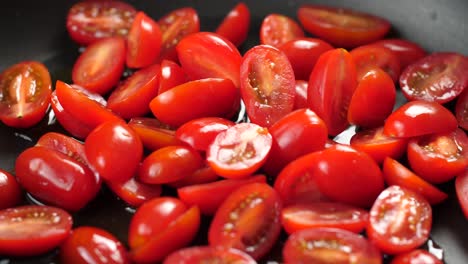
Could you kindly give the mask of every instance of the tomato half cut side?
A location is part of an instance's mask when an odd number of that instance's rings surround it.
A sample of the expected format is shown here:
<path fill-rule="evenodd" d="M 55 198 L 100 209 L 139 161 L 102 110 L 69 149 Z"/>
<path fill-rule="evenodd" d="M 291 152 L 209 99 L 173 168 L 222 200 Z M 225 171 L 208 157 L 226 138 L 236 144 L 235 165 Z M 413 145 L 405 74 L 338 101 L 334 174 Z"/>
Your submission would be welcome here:
<path fill-rule="evenodd" d="M 175 135 L 175 129 L 172 127 L 154 118 L 144 117 L 136 117 L 138 118 L 133 118 L 127 123 L 139 136 L 145 148 L 149 150 L 154 151 L 158 149 L 163 147 L 176 145 L 180 145 L 185 144 L 177 139 Z"/>
<path fill-rule="evenodd" d="M 0 210 L 12 207 L 19 204 L 22 200 L 22 190 L 15 176 L 4 170 L 0 168 Z"/>
<path fill-rule="evenodd" d="M 11 66 L 4 70 L 0 75 L 0 120 L 5 124 L 11 127 L 20 128 L 26 128 L 34 126 L 43 119 L 50 104 L 50 100 L 52 91 L 51 84 L 51 78 L 48 69 L 42 63 L 34 61 L 25 61 Z"/>
<path fill-rule="evenodd" d="M 296 21 L 289 17 L 284 15 L 278 14 L 268 14 L 263 20 L 260 29 L 260 44 L 270 45 L 278 48 L 287 42 L 299 38 L 303 38 L 305 34 L 303 30 Z"/>
<path fill-rule="evenodd" d="M 457 198 L 460 204 L 460 206 L 464 214 L 466 219 L 468 219 L 468 173 L 466 170 L 465 172 L 457 176 L 455 182 L 455 187 Z"/>
<path fill-rule="evenodd" d="M 350 53 L 354 60 L 355 61 L 358 73 L 358 79 L 360 79 L 367 73 L 369 68 L 377 67 L 384 71 L 390 76 L 394 83 L 398 82 L 401 70 L 401 67 L 397 57 L 393 52 L 386 48 L 373 45 L 365 45 L 353 49 Z"/>
<path fill-rule="evenodd" d="M 457 100 L 455 108 L 455 112 L 456 118 L 458 122 L 458 125 L 466 131 L 467 129 L 468 131 L 468 89 L 464 89 L 466 90 L 460 94 Z"/>
<path fill-rule="evenodd" d="M 431 253 L 429 251 L 422 249 L 414 249 L 416 250 L 408 251 L 410 252 L 400 254 L 394 257 L 390 263 L 391 264 L 416 264 L 420 263 L 429 264 L 443 264 L 443 262 Z"/>
<path fill-rule="evenodd" d="M 226 248 L 206 246 L 194 246 L 187 248 L 181 249 L 171 254 L 164 260 L 163 264 L 169 264 L 192 263 L 203 263 L 207 262 L 218 263 L 227 263 L 250 264 L 256 264 L 257 262 L 249 255 L 241 251 L 234 248 Z"/>
<path fill-rule="evenodd" d="M 55 207 L 47 206 L 30 205 L 6 209 L 0 211 L 0 228 L 2 231 L 0 235 L 0 254 L 10 256 L 33 256 L 45 253 L 57 247 L 69 236 L 72 226 L 72 218 L 70 214 L 63 210 Z"/>
<path fill-rule="evenodd" d="M 391 38 L 384 39 L 374 42 L 369 45 L 374 45 L 387 48 L 393 52 L 399 60 L 401 69 L 403 70 L 409 65 L 426 56 L 426 51 L 418 44 L 414 42 L 405 39 Z"/>
<path fill-rule="evenodd" d="M 250 22 L 251 16 L 250 11 L 247 5 L 243 2 L 239 2 L 226 16 L 214 32 L 224 37 L 230 41 L 236 46 L 239 47 L 247 38 L 250 26 Z"/>

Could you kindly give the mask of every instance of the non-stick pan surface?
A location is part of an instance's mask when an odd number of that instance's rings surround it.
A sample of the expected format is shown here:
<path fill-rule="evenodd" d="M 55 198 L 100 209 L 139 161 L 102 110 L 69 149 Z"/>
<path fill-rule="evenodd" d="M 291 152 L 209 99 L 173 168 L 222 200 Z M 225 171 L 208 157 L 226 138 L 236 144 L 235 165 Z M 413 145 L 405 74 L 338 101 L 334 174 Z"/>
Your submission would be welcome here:
<path fill-rule="evenodd" d="M 330 0 L 326 1 L 284 0 L 245 0 L 252 12 L 252 24 L 249 38 L 242 48 L 243 52 L 258 42 L 259 27 L 263 17 L 271 13 L 281 13 L 295 18 L 297 7 L 304 3 L 319 3 L 337 6 L 349 7 L 382 16 L 392 22 L 393 28 L 391 35 L 406 38 L 420 44 L 429 51 L 455 51 L 468 55 L 468 1 L 464 0 L 441 1 L 437 0 Z M 25 60 L 39 60 L 46 64 L 54 79 L 69 81 L 71 68 L 78 53 L 78 47 L 69 39 L 65 27 L 66 12 L 75 1 L 52 0 L 34 1 L 22 0 L 4 1 L 0 4 L 0 71 L 15 63 Z M 468 222 L 463 216 L 454 192 L 454 183 L 450 182 L 440 187 L 449 194 L 449 200 L 434 208 L 433 230 L 428 245 L 435 254 L 443 254 L 445 262 L 451 264 L 468 264 Z M 104 189 L 99 196 L 84 210 L 74 216 L 75 225 L 89 225 L 101 227 L 111 232 L 124 242 L 126 241 L 127 229 L 132 210 L 119 201 L 108 191 Z M 223 17 L 238 1 L 228 0 L 195 0 L 191 1 L 173 0 L 142 0 L 129 2 L 156 19 L 171 10 L 185 6 L 193 6 L 199 13 L 202 30 L 214 30 Z M 49 118 L 45 118 L 39 125 L 30 129 L 13 129 L 0 124 L 0 168 L 13 172 L 15 159 L 22 150 L 35 144 L 40 135 L 47 131 L 63 131 L 58 124 L 49 124 Z M 55 252 L 45 256 L 26 259 L 11 259 L 0 256 L 0 263 L 56 263 Z M 264 260 L 265 264 L 268 260 L 280 262 L 281 244 L 278 244 L 271 255 Z M 205 237 L 198 237 L 197 243 L 206 243 Z"/>

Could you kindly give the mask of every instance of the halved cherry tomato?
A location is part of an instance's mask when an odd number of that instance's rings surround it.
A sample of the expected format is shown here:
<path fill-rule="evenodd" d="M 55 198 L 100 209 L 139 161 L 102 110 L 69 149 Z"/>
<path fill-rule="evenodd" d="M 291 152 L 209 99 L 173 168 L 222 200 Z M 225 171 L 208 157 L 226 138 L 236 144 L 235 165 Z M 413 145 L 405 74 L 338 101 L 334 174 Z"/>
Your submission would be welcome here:
<path fill-rule="evenodd" d="M 280 198 L 274 189 L 265 183 L 252 183 L 241 187 L 231 193 L 223 202 L 216 213 L 211 223 L 208 233 L 208 241 L 211 246 L 217 246 L 235 248 L 242 250 L 257 260 L 266 254 L 271 249 L 278 238 L 281 230 L 280 219 L 280 211 L 282 206 Z"/>
<path fill-rule="evenodd" d="M 356 64 L 358 75 L 359 80 L 368 73 L 369 68 L 379 68 L 385 72 L 390 76 L 395 84 L 398 80 L 400 75 L 401 69 L 398 59 L 394 53 L 387 48 L 381 47 L 374 45 L 365 45 L 353 49 L 350 53 L 354 60 Z"/>
<path fill-rule="evenodd" d="M 84 139 L 90 133 L 92 129 L 81 123 L 74 118 L 70 113 L 66 111 L 60 103 L 58 99 L 55 91 L 53 91 L 51 95 L 51 106 L 55 116 L 61 126 L 69 133 L 73 136 L 80 139 Z"/>
<path fill-rule="evenodd" d="M 48 69 L 42 63 L 34 61 L 26 61 L 11 66 L 5 70 L 0 75 L 0 120 L 8 126 L 19 128 L 25 128 L 33 126 L 40 122 L 45 115 L 50 103 L 51 91 L 51 78 Z"/>
<path fill-rule="evenodd" d="M 239 123 L 219 133 L 207 150 L 207 160 L 209 164 L 217 174 L 227 178 L 242 178 L 251 175 L 265 163 L 272 145 L 272 137 L 267 129 L 252 123 Z"/>
<path fill-rule="evenodd" d="M 294 105 L 293 109 L 296 110 L 303 108 L 307 108 L 308 107 L 307 96 L 308 82 L 303 80 L 296 80 L 295 91 L 295 98 Z"/>
<path fill-rule="evenodd" d="M 126 203 L 132 206 L 137 207 L 150 200 L 158 197 L 162 194 L 162 189 L 161 185 L 151 184 L 152 185 L 143 183 L 132 177 L 131 179 L 125 182 L 107 182 L 107 184 L 112 191 L 121 199 Z"/>
<path fill-rule="evenodd" d="M 176 63 L 172 61 L 168 60 L 163 60 L 161 63 L 161 71 L 159 75 L 159 80 L 158 95 L 172 88 L 185 83 L 188 79 L 184 70 Z"/>
<path fill-rule="evenodd" d="M 259 45 L 252 48 L 244 55 L 240 69 L 241 87 L 241 96 L 245 104 L 247 114 L 251 122 L 265 127 L 269 127 L 284 116 L 293 110 L 295 93 L 295 79 L 293 70 L 286 55 L 279 50 L 271 46 L 265 45 Z"/>
<path fill-rule="evenodd" d="M 81 1 L 72 6 L 68 13 L 66 24 L 67 29 L 70 36 L 76 43 L 83 45 L 88 45 L 101 39 L 116 36 L 126 37 L 129 31 L 136 13 L 136 9 L 134 7 L 127 3 L 119 1 Z"/>
<path fill-rule="evenodd" d="M 455 117 L 448 109 L 436 102 L 430 102 L 417 100 L 415 101 L 408 102 L 399 108 L 390 115 L 385 122 L 384 127 L 384 134 L 389 136 L 398 137 L 405 137 L 405 138 L 424 135 L 434 133 L 445 133 L 454 131 L 457 127 L 457 121 Z"/>
<path fill-rule="evenodd" d="M 389 39 L 383 39 L 372 43 L 371 45 L 374 45 L 384 47 L 390 50 L 395 54 L 398 59 L 400 63 L 401 70 L 403 70 L 409 65 L 426 56 L 426 52 L 421 46 L 414 42 L 408 40 L 395 38 L 391 38 Z"/>
<path fill-rule="evenodd" d="M 168 183 L 168 185 L 174 188 L 180 188 L 193 185 L 209 183 L 219 180 L 219 177 L 209 165 L 205 164 L 205 166 L 201 168 L 196 171 L 191 175 L 183 178 L 180 180 L 174 182 Z"/>
<path fill-rule="evenodd" d="M 127 42 L 126 65 L 131 68 L 141 68 L 149 66 L 155 62 L 158 58 L 160 53 L 162 41 L 162 35 L 158 23 L 141 11 L 139 11 L 135 17 L 128 35 Z"/>
<path fill-rule="evenodd" d="M 361 12 L 355 10 L 309 4 L 306 4 L 299 7 L 297 15 L 299 20 L 306 31 L 323 39 L 335 46 L 349 48 L 355 47 L 373 42 L 384 37 L 391 27 L 390 23 L 385 19 Z"/>
<path fill-rule="evenodd" d="M 163 264 L 169 264 L 192 263 L 203 263 L 207 262 L 214 263 L 225 263 L 248 264 L 256 264 L 257 262 L 249 255 L 240 250 L 233 248 L 226 248 L 207 246 L 194 246 L 176 251 L 170 255 L 164 260 Z"/>
<path fill-rule="evenodd" d="M 22 191 L 21 187 L 18 183 L 16 178 L 8 172 L 0 168 L 0 210 L 12 207 L 19 204 L 22 200 Z"/>
<path fill-rule="evenodd" d="M 388 186 L 394 185 L 398 185 L 406 188 L 418 193 L 427 199 L 430 204 L 437 204 L 443 201 L 448 198 L 447 194 L 441 191 L 436 187 L 427 182 L 397 161 L 391 158 L 387 157 L 383 164 L 383 172 L 385 180 Z"/>
<path fill-rule="evenodd" d="M 283 257 L 285 264 L 304 263 L 353 263 L 382 264 L 382 257 L 378 249 L 363 237 L 350 231 L 334 228 L 313 228 L 296 232 L 289 236 L 283 248 Z"/>
<path fill-rule="evenodd" d="M 175 135 L 175 130 L 169 126 L 165 124 L 154 118 L 142 117 L 137 118 L 133 118 L 127 123 L 139 136 L 145 148 L 152 151 L 159 149 L 159 148 L 176 145 L 180 145 L 185 144 L 177 139 Z"/>
<path fill-rule="evenodd" d="M 130 264 L 129 259 L 124 245 L 112 234 L 102 229 L 88 226 L 82 226 L 73 230 L 71 235 L 66 239 L 60 247 L 60 259 L 62 263 L 72 263 L 77 264 L 96 263 L 121 264 Z"/>
<path fill-rule="evenodd" d="M 468 170 L 461 174 L 456 177 L 455 183 L 455 187 L 457 198 L 460 204 L 460 206 L 464 214 L 466 219 L 468 219 Z"/>
<path fill-rule="evenodd" d="M 120 84 L 117 87 L 111 94 L 108 99 L 108 103 L 107 107 L 120 116 L 125 119 L 142 116 L 150 112 L 149 104 L 154 97 L 156 97 L 158 93 L 160 74 L 160 64 L 156 64 L 137 71 Z"/>
<path fill-rule="evenodd" d="M 247 38 L 250 26 L 250 11 L 247 5 L 243 2 L 239 2 L 226 16 L 221 23 L 217 28 L 215 32 L 220 35 L 224 37 L 233 43 L 237 47 L 241 45 Z"/>
<path fill-rule="evenodd" d="M 458 122 L 458 125 L 465 130 L 468 130 L 468 89 L 464 89 L 466 90 L 460 94 L 457 100 L 455 108 L 455 112 L 456 118 Z"/>
<path fill-rule="evenodd" d="M 348 127 L 347 114 L 349 104 L 352 96 L 357 86 L 357 77 L 355 64 L 350 54 L 345 49 L 333 49 L 322 54 L 319 58 L 309 78 L 308 95 L 308 102 L 309 108 L 315 112 L 326 124 L 330 135 L 336 135 L 340 133 Z"/>
<path fill-rule="evenodd" d="M 429 252 L 425 250 L 421 249 L 417 249 L 395 256 L 390 263 L 391 264 L 442 264 L 444 263 L 435 256 Z"/>
<path fill-rule="evenodd" d="M 331 202 L 318 202 L 316 203 L 298 204 L 286 207 L 281 212 L 281 222 L 283 227 L 288 234 L 292 234 L 297 231 L 304 229 L 326 227 L 344 229 L 358 234 L 364 230 L 368 223 L 368 212 L 360 208 L 344 204 Z"/>
<path fill-rule="evenodd" d="M 316 38 L 296 38 L 285 43 L 278 48 L 283 51 L 288 58 L 294 71 L 295 78 L 298 79 L 308 80 L 311 73 L 320 55 L 334 48 L 331 45 L 324 41 L 320 39 Z"/>
<path fill-rule="evenodd" d="M 407 153 L 409 164 L 416 174 L 428 181 L 432 183 L 441 183 L 449 181 L 466 170 L 468 166 L 468 138 L 463 130 L 458 128 L 452 132 L 440 134 L 433 134 L 412 139 L 409 141 Z"/>
<path fill-rule="evenodd" d="M 429 55 L 409 65 L 402 73 L 400 77 L 400 87 L 405 97 L 409 100 L 422 100 L 441 103 L 445 103 L 450 101 L 457 97 L 468 85 L 468 76 L 465 74 L 468 69 L 468 60 L 464 55 L 456 53 L 447 53 L 442 52 Z"/>
<path fill-rule="evenodd" d="M 367 227 L 367 234 L 369 239 L 380 248 L 382 252 L 389 254 L 396 254 L 403 253 L 416 248 L 423 244 L 429 237 L 432 221 L 432 210 L 430 205 L 425 198 L 410 190 L 396 185 L 393 185 L 384 190 L 375 201 L 370 211 L 369 225 Z"/>
<path fill-rule="evenodd" d="M 298 23 L 291 18 L 287 16 L 279 14 L 268 14 L 263 20 L 260 29 L 260 44 L 270 45 L 278 48 L 287 42 L 299 38 L 303 38 L 305 34 L 303 30 Z"/>
<path fill-rule="evenodd" d="M 72 218 L 70 214 L 63 210 L 58 208 L 47 206 L 30 205 L 6 209 L 0 211 L 0 239 L 0 254 L 11 256 L 33 256 L 42 254 L 50 251 L 61 244 L 69 235 L 72 227 Z"/>

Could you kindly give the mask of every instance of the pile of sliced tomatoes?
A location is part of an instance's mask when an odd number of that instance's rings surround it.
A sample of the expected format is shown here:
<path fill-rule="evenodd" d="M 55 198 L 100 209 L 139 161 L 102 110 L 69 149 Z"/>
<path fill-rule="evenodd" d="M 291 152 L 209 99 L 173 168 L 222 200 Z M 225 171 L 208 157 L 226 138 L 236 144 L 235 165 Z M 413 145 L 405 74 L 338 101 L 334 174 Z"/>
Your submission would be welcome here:
<path fill-rule="evenodd" d="M 38 61 L 27 61 L 11 66 L 0 75 L 0 120 L 15 129 L 31 127 L 43 119 L 50 106 L 56 118 L 69 135 L 49 131 L 17 157 L 14 176 L 4 170 L 0 175 L 0 256 L 35 256 L 59 248 L 59 258 L 64 263 L 224 263 L 253 263 L 264 260 L 281 236 L 285 237 L 282 254 L 284 263 L 382 263 L 384 254 L 394 263 L 443 263 L 435 256 L 420 248 L 428 240 L 432 222 L 432 205 L 442 203 L 449 196 L 438 188 L 438 184 L 454 181 L 461 207 L 468 218 L 468 140 L 465 131 L 468 127 L 468 59 L 457 53 L 426 53 L 418 44 L 402 39 L 383 39 L 392 26 L 385 19 L 356 11 L 315 5 L 303 5 L 298 9 L 297 20 L 280 14 L 267 15 L 260 26 L 259 43 L 241 55 L 240 49 L 250 31 L 249 6 L 239 2 L 214 32 L 201 32 L 197 11 L 189 7 L 175 10 L 157 20 L 125 3 L 116 1 L 84 1 L 74 5 L 69 12 L 66 26 L 72 39 L 86 47 L 74 63 L 70 85 L 60 80 L 53 86 L 48 69 Z M 136 210 L 128 228 L 128 241 L 120 241 L 105 229 L 88 226 L 74 226 L 71 214 L 80 210 L 96 197 L 104 185 Z M 357 131 L 348 144 L 331 140 L 351 126 Z M 193 245 L 193 239 L 202 232 L 201 226 L 207 226 L 207 245 Z M 44 205 L 22 205 L 22 189 Z M 408 101 L 396 107 L 397 88 Z M 168 189 L 177 195 L 168 196 Z"/>

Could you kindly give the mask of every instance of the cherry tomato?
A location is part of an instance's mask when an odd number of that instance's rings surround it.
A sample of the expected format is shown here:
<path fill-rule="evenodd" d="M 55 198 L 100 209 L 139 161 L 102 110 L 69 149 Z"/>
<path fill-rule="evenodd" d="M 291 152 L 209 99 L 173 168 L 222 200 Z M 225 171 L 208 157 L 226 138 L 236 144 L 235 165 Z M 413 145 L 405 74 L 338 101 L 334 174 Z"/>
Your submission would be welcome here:
<path fill-rule="evenodd" d="M 306 31 L 321 38 L 335 46 L 340 47 L 351 48 L 370 43 L 379 39 L 383 38 L 390 29 L 391 25 L 387 20 L 365 13 L 354 10 L 335 7 L 331 7 L 307 4 L 299 7 L 297 15 L 300 22 Z"/>
<path fill-rule="evenodd" d="M 133 118 L 129 121 L 128 125 L 138 134 L 145 148 L 153 151 L 163 147 L 171 146 L 176 145 L 181 145 L 184 143 L 176 138 L 175 134 L 175 130 L 171 127 L 165 124 L 154 118 L 142 117 L 137 118 Z"/>
<path fill-rule="evenodd" d="M 85 152 L 89 162 L 96 170 L 102 178 L 108 181 L 123 182 L 128 180 L 135 174 L 143 155 L 143 148 L 139 135 L 123 122 L 115 121 L 110 121 L 99 126 L 90 133 L 85 141 Z"/>
<path fill-rule="evenodd" d="M 468 130 L 468 89 L 464 89 L 466 90 L 460 94 L 457 100 L 455 108 L 455 112 L 456 118 L 458 122 L 458 125 L 465 130 Z"/>
<path fill-rule="evenodd" d="M 170 255 L 164 260 L 163 264 L 195 263 L 203 263 L 207 262 L 214 263 L 227 263 L 250 264 L 256 264 L 257 262 L 249 255 L 241 251 L 234 248 L 227 248 L 204 246 L 195 246 L 192 247 L 181 249 L 175 252 Z"/>
<path fill-rule="evenodd" d="M 384 134 L 389 136 L 398 137 L 405 137 L 405 138 L 424 135 L 426 134 L 452 132 L 457 128 L 457 121 L 454 115 L 447 109 L 439 103 L 415 100 L 415 101 L 408 102 L 392 113 L 386 120 L 384 126 Z"/>
<path fill-rule="evenodd" d="M 284 116 L 293 110 L 295 93 L 295 79 L 293 70 L 286 55 L 279 50 L 271 46 L 265 45 L 259 45 L 252 48 L 244 55 L 240 69 L 241 87 L 241 96 L 245 104 L 247 114 L 251 122 L 265 127 L 269 127 Z"/>
<path fill-rule="evenodd" d="M 423 197 L 416 193 L 403 187 L 393 185 L 384 190 L 375 201 L 370 211 L 369 225 L 367 227 L 367 234 L 369 239 L 380 248 L 382 252 L 389 254 L 396 254 L 403 253 L 416 248 L 423 244 L 428 239 L 432 222 L 432 210 L 430 205 Z"/>
<path fill-rule="evenodd" d="M 69 236 L 72 225 L 72 218 L 70 214 L 65 211 L 58 208 L 47 206 L 30 205 L 6 209 L 0 211 L 0 228 L 3 232 L 0 232 L 0 254 L 11 256 L 33 256 L 42 254 L 52 250 L 58 246 Z"/>
<path fill-rule="evenodd" d="M 434 255 L 427 251 L 422 249 L 417 249 L 395 256 L 390 263 L 391 264 L 443 264 L 443 262 L 434 256 Z"/>
<path fill-rule="evenodd" d="M 237 47 L 244 43 L 247 38 L 250 26 L 250 19 L 251 15 L 248 7 L 244 2 L 239 2 L 226 16 L 214 32 L 224 37 L 234 44 Z"/>
<path fill-rule="evenodd" d="M 252 123 L 239 123 L 219 133 L 207 150 L 207 161 L 216 173 L 227 178 L 242 178 L 251 175 L 261 167 L 266 161 L 272 145 L 272 137 L 267 129 Z"/>
<path fill-rule="evenodd" d="M 357 86 L 357 77 L 355 64 L 350 54 L 345 49 L 333 49 L 322 54 L 319 58 L 309 78 L 308 95 L 308 102 L 309 108 L 315 112 L 326 123 L 329 135 L 336 135 L 340 133 L 348 127 L 347 114 L 349 104 L 353 93 Z"/>
<path fill-rule="evenodd" d="M 307 96 L 308 82 L 303 80 L 296 80 L 295 91 L 295 100 L 293 109 L 296 110 L 303 108 L 307 108 L 308 107 Z"/>
<path fill-rule="evenodd" d="M 266 254 L 271 249 L 278 238 L 281 230 L 280 220 L 281 200 L 275 190 L 265 183 L 252 183 L 241 187 L 229 194 L 217 211 L 211 223 L 208 233 L 208 241 L 211 246 L 219 246 L 239 249 L 247 253 L 257 260 Z"/>
<path fill-rule="evenodd" d="M 468 219 L 468 171 L 466 171 L 456 177 L 455 184 L 455 188 L 457 197 L 461 207 L 466 219 Z"/>
<path fill-rule="evenodd" d="M 137 207 L 141 206 L 145 202 L 160 196 L 162 192 L 162 188 L 161 185 L 151 184 L 152 185 L 139 182 L 134 176 L 125 182 L 108 182 L 107 184 L 112 191 L 121 199 L 126 203 L 132 206 Z"/>
<path fill-rule="evenodd" d="M 299 24 L 291 18 L 287 16 L 279 14 L 269 14 L 264 18 L 260 28 L 260 43 L 273 46 L 278 48 L 287 42 L 299 38 L 303 38 L 305 34 Z"/>
<path fill-rule="evenodd" d="M 119 264 L 130 264 L 129 259 L 125 248 L 118 239 L 111 234 L 104 230 L 99 228 L 86 226 L 82 226 L 73 230 L 71 235 L 66 239 L 60 247 L 60 259 L 62 263 L 70 263 L 79 264 L 96 263 Z"/>
<path fill-rule="evenodd" d="M 8 126 L 19 128 L 26 128 L 34 126 L 42 120 L 50 104 L 51 91 L 51 78 L 48 69 L 41 63 L 34 61 L 26 61 L 11 66 L 5 70 L 0 75 L 0 120 Z"/>
<path fill-rule="evenodd" d="M 404 187 L 422 195 L 430 204 L 438 204 L 442 202 L 448 198 L 447 194 L 441 191 L 436 187 L 427 182 L 397 161 L 391 158 L 387 157 L 383 164 L 383 172 L 385 180 L 388 186 L 394 185 L 398 185 Z"/>
<path fill-rule="evenodd" d="M 19 204 L 22 200 L 22 192 L 21 187 L 18 183 L 16 178 L 8 172 L 4 170 L 0 169 L 0 210 L 12 207 Z"/>
<path fill-rule="evenodd" d="M 205 164 L 205 166 L 201 168 L 196 171 L 191 175 L 183 178 L 180 180 L 174 182 L 168 183 L 168 185 L 174 188 L 180 188 L 193 185 L 209 183 L 217 181 L 219 177 L 209 165 Z"/>
<path fill-rule="evenodd" d="M 72 71 L 72 78 L 73 82 L 86 88 L 91 91 L 102 95 L 110 91 L 119 81 L 125 66 L 126 46 L 125 39 L 117 37 L 116 37 L 99 40 L 88 46 L 84 52 L 79 56 L 74 65 Z"/>
<path fill-rule="evenodd" d="M 409 65 L 427 55 L 425 51 L 419 44 L 403 39 L 391 38 L 389 39 L 383 39 L 375 42 L 371 44 L 377 46 L 384 47 L 392 51 L 397 57 L 400 64 L 402 71 Z"/>
<path fill-rule="evenodd" d="M 78 122 L 70 113 L 64 110 L 58 99 L 54 90 L 51 95 L 51 106 L 55 116 L 59 124 L 69 133 L 73 136 L 80 139 L 84 139 L 90 133 L 92 129 L 83 124 Z"/>
<path fill-rule="evenodd" d="M 289 41 L 278 47 L 282 51 L 283 51 L 288 58 L 294 71 L 295 79 L 308 80 L 311 72 L 321 54 L 334 48 L 331 45 L 324 41 L 320 39 L 316 38 L 296 38 Z"/>
<path fill-rule="evenodd" d="M 119 1 L 82 1 L 73 5 L 70 9 L 67 17 L 66 26 L 69 34 L 72 39 L 79 44 L 84 45 L 88 45 L 104 38 L 116 36 L 126 37 L 130 29 L 135 16 L 137 12 L 134 7 L 127 3 Z"/>
<path fill-rule="evenodd" d="M 381 47 L 374 45 L 365 45 L 353 49 L 350 53 L 354 60 L 356 64 L 358 75 L 358 79 L 360 79 L 367 74 L 369 68 L 373 68 L 377 67 L 387 73 L 395 83 L 398 81 L 400 75 L 401 69 L 398 59 L 394 53 L 387 48 Z"/>
<path fill-rule="evenodd" d="M 445 103 L 450 101 L 457 97 L 468 85 L 468 77 L 465 73 L 468 68 L 468 60 L 464 55 L 456 53 L 445 53 L 442 52 L 429 55 L 409 65 L 402 73 L 400 77 L 400 87 L 405 97 L 409 100 L 422 100 L 441 103 Z"/>
<path fill-rule="evenodd" d="M 313 228 L 296 232 L 289 236 L 283 249 L 283 257 L 285 264 L 302 263 L 353 263 L 382 264 L 382 258 L 379 250 L 362 236 L 345 230 L 333 228 Z"/>
<path fill-rule="evenodd" d="M 186 82 L 188 78 L 187 77 L 185 71 L 176 63 L 172 61 L 168 60 L 163 60 L 161 63 L 161 70 L 159 75 L 159 79 L 158 95 L 172 88 L 182 84 Z"/>

